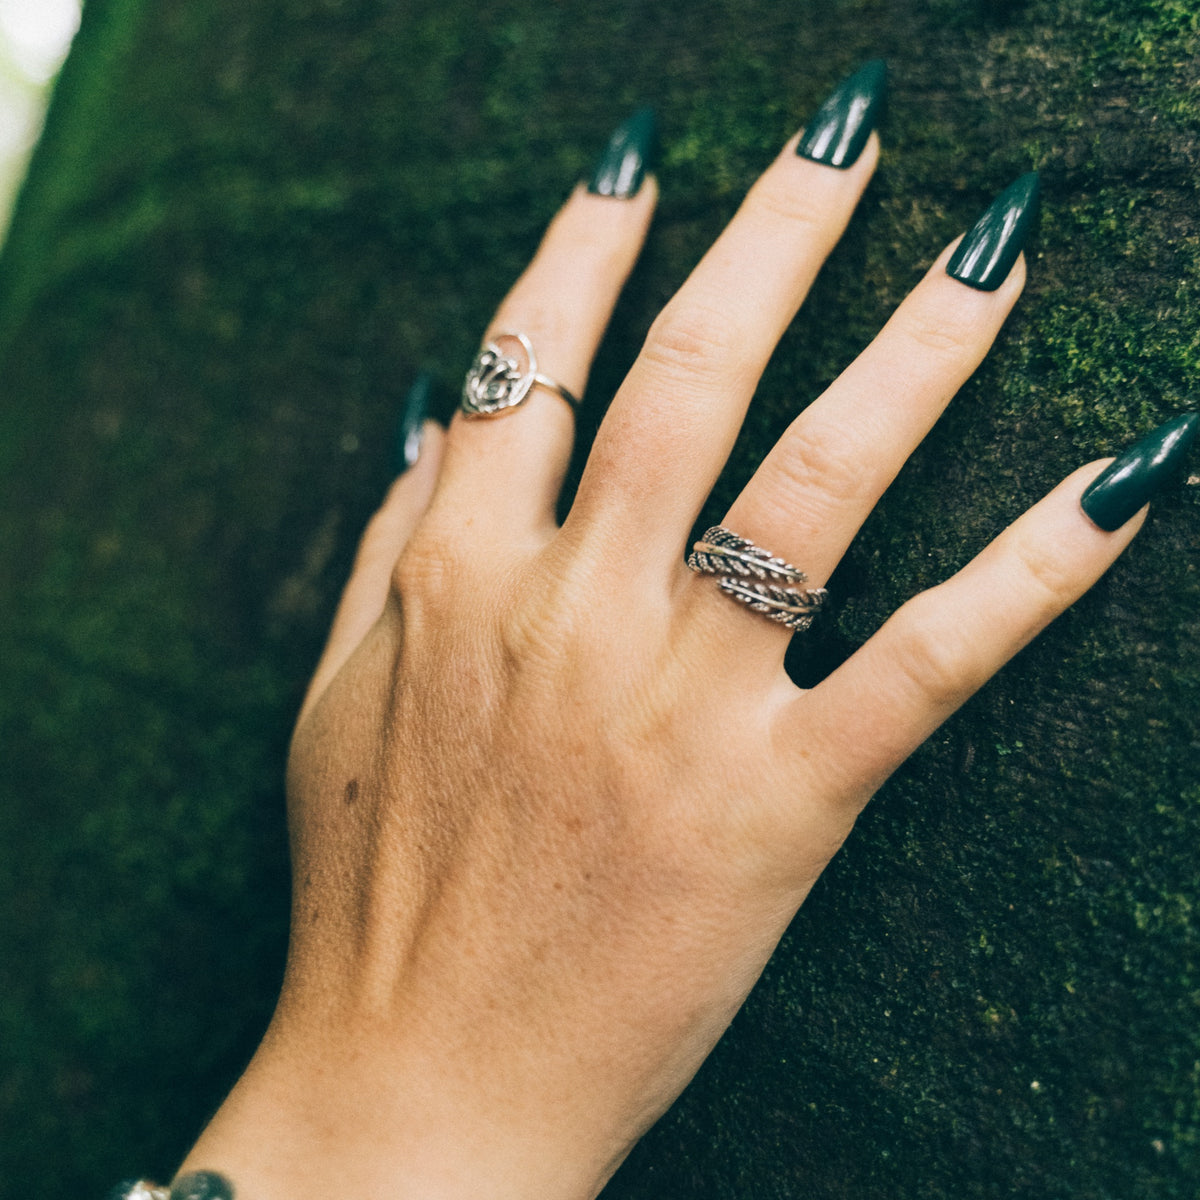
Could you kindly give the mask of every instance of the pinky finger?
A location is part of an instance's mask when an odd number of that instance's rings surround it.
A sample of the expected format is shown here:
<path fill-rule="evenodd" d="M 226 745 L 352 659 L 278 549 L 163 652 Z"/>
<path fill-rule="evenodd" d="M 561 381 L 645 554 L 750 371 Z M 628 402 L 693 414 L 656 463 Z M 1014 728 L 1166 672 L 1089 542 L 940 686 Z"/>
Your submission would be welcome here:
<path fill-rule="evenodd" d="M 1192 414 L 1163 425 L 1111 465 L 1094 463 L 1077 471 L 1019 519 L 955 576 L 909 601 L 835 673 L 790 704 L 788 740 L 819 747 L 834 773 L 825 783 L 853 809 L 861 807 L 885 779 L 935 729 L 1048 624 L 1094 584 L 1133 539 L 1145 518 L 1145 502 L 1185 453 L 1200 424 L 1200 416 Z"/>
<path fill-rule="evenodd" d="M 413 464 L 395 480 L 362 536 L 352 571 L 341 598 L 326 646 L 301 709 L 300 721 L 381 616 L 387 602 L 393 568 L 430 501 L 437 481 L 442 455 L 444 431 L 435 421 L 427 420 L 422 425 L 419 454 Z"/>

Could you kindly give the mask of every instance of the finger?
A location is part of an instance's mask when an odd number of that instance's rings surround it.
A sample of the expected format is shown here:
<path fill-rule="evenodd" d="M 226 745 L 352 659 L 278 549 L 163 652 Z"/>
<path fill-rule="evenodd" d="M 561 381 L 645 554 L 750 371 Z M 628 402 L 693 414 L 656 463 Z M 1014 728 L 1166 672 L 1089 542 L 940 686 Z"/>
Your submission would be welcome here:
<path fill-rule="evenodd" d="M 875 504 L 955 394 L 980 364 L 1024 286 L 1024 260 L 1018 260 L 999 289 L 988 293 L 964 285 L 945 271 L 958 242 L 948 247 L 871 344 L 820 398 L 803 411 L 768 455 L 721 524 L 803 569 L 811 586 L 823 586 Z M 770 621 L 747 621 L 744 609 L 731 603 L 705 577 L 694 579 L 698 605 L 715 645 L 727 645 L 741 663 L 772 671 L 790 636 L 790 629 Z M 774 655 L 755 655 L 756 647 L 774 648 Z"/>
<path fill-rule="evenodd" d="M 419 454 L 412 466 L 396 479 L 363 534 L 349 580 L 342 595 L 325 648 L 302 707 L 301 719 L 384 612 L 389 593 L 392 569 L 433 495 L 442 457 L 444 432 L 435 421 L 424 421 Z"/>
<path fill-rule="evenodd" d="M 1142 511 L 1112 533 L 1097 527 L 1079 505 L 1084 488 L 1098 475 L 1102 464 L 1094 463 L 1075 472 L 949 580 L 911 599 L 839 669 L 811 691 L 796 696 L 783 710 L 776 732 L 782 751 L 811 765 L 820 761 L 824 786 L 855 812 L 895 768 L 954 711 L 1044 627 L 1095 583 L 1133 538 L 1145 518 Z"/>
<path fill-rule="evenodd" d="M 762 370 L 821 266 L 845 228 L 878 159 L 878 138 L 872 133 L 858 161 L 843 170 L 799 157 L 794 138 L 751 190 L 738 213 L 651 328 L 647 341 L 599 430 L 570 519 L 636 528 L 638 545 L 647 560 L 674 564 L 683 538 L 727 458 Z"/>
<path fill-rule="evenodd" d="M 648 177 L 634 196 L 626 198 L 591 194 L 580 185 L 553 221 L 532 262 L 500 306 L 484 340 L 501 333 L 523 332 L 534 348 L 539 372 L 559 382 L 578 398 L 583 395 L 591 363 L 620 292 L 642 246 L 656 202 L 656 183 Z M 523 404 L 492 417 L 455 416 L 448 434 L 442 480 L 436 503 L 439 512 L 469 510 L 478 531 L 484 533 L 553 529 L 556 503 L 574 438 L 574 415 L 567 401 L 545 387 L 535 385 Z M 500 346 L 507 353 L 516 353 L 510 340 Z"/>

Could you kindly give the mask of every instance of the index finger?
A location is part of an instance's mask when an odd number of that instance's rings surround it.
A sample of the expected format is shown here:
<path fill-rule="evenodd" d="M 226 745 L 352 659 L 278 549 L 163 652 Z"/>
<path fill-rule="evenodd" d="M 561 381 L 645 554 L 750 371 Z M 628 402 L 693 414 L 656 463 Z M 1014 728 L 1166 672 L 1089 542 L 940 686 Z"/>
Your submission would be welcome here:
<path fill-rule="evenodd" d="M 1102 576 L 1138 532 L 1146 514 L 1143 506 L 1185 456 L 1200 427 L 1200 414 L 1187 414 L 1158 427 L 1101 472 L 1099 463 L 1080 468 L 1014 523 L 956 575 L 910 600 L 845 663 L 813 690 L 796 696 L 786 707 L 778 730 L 780 745 L 811 766 L 813 746 L 819 746 L 827 784 L 853 810 L 861 806 L 896 767 L 991 676 Z"/>

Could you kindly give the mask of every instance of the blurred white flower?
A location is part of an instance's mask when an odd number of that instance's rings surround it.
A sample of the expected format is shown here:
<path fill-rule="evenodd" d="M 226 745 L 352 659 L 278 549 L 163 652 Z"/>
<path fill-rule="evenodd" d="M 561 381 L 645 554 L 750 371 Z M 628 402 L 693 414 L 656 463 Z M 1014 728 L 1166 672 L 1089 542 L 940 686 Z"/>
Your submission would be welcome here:
<path fill-rule="evenodd" d="M 54 76 L 63 61 L 80 21 L 81 0 L 0 0 L 0 37 L 6 45 L 10 59 L 20 72 L 35 83 L 45 84 Z"/>
<path fill-rule="evenodd" d="M 11 201 L 23 175 L 28 154 L 40 131 L 50 83 L 61 66 L 80 21 L 81 0 L 0 0 L 0 237 L 6 228 Z"/>

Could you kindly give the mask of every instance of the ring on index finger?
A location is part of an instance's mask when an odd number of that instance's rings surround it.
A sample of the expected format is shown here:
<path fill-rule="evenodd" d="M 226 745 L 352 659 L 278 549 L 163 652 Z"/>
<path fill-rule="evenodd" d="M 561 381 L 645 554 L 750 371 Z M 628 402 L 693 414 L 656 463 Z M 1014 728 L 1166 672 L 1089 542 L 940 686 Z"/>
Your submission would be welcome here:
<path fill-rule="evenodd" d="M 522 405 L 536 384 L 556 393 L 575 411 L 579 408 L 580 400 L 556 380 L 539 372 L 537 360 L 530 338 L 519 332 L 496 333 L 481 349 L 466 376 L 460 403 L 461 410 L 468 416 L 495 416 Z M 513 354 L 506 354 L 501 347 L 501 342 L 517 342 L 522 349 L 524 362 Z"/>

